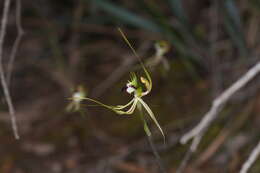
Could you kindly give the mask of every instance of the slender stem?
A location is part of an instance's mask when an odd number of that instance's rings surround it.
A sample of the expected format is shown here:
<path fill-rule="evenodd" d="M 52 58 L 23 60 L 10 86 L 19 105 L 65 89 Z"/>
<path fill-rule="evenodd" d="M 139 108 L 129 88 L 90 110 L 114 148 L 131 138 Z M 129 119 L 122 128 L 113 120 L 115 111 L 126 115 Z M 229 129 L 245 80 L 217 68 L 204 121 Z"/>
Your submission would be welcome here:
<path fill-rule="evenodd" d="M 145 109 L 151 118 L 154 122 L 158 128 L 162 135 L 164 140 L 164 145 L 166 140 L 166 139 L 163 131 L 156 118 L 154 114 L 147 104 L 140 98 L 136 98 L 139 100 L 140 104 L 142 104 L 142 105 Z"/>
<path fill-rule="evenodd" d="M 24 33 L 24 31 L 22 27 L 21 20 L 21 0 L 16 0 L 16 24 L 18 35 L 16 38 L 16 39 L 12 48 L 11 54 L 9 60 L 7 67 L 7 72 L 6 77 L 8 86 L 10 86 L 10 84 L 12 73 L 14 61 L 20 44 L 22 37 Z"/>
<path fill-rule="evenodd" d="M 257 145 L 253 150 L 248 159 L 243 165 L 240 171 L 240 173 L 247 173 L 250 168 L 257 159 L 260 154 L 260 140 L 259 143 Z"/>
<path fill-rule="evenodd" d="M 147 137 L 149 144 L 151 147 L 153 153 L 155 157 L 159 167 L 161 173 L 166 173 L 166 170 L 163 164 L 163 162 L 156 148 L 152 139 L 152 136 L 147 123 L 145 119 L 144 114 L 142 108 L 142 104 L 138 102 L 137 106 L 139 113 L 140 116 L 142 121 L 143 121 L 144 125 L 144 129 L 147 135 Z"/>
<path fill-rule="evenodd" d="M 8 107 L 11 120 L 12 127 L 15 138 L 15 139 L 19 139 L 18 129 L 16 121 L 15 110 L 13 104 L 8 87 L 5 76 L 2 62 L 3 60 L 3 46 L 5 38 L 6 30 L 7 23 L 9 10 L 10 6 L 10 0 L 5 0 L 4 5 L 3 14 L 1 23 L 0 38 L 0 74 L 1 86 L 2 84 L 4 94 Z"/>
<path fill-rule="evenodd" d="M 193 153 L 191 149 L 189 148 L 190 149 L 186 152 L 184 157 L 182 161 L 181 162 L 181 163 L 176 172 L 177 173 L 182 173 L 186 167 L 188 162 L 189 162 Z"/>

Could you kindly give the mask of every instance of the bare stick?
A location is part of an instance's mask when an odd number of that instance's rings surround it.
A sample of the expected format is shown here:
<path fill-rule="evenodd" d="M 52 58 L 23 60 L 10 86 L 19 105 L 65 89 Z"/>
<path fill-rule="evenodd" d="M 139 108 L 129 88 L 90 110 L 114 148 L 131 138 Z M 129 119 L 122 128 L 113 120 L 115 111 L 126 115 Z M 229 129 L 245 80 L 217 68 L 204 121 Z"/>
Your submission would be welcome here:
<path fill-rule="evenodd" d="M 238 80 L 230 87 L 227 89 L 219 96 L 215 99 L 214 98 L 213 104 L 210 110 L 206 113 L 204 117 L 198 125 L 189 132 L 184 135 L 181 139 L 181 143 L 185 144 L 189 140 L 193 138 L 194 139 L 198 137 L 203 135 L 204 132 L 207 128 L 217 116 L 220 111 L 221 111 L 223 107 L 230 98 L 239 90 L 243 87 L 257 75 L 260 71 L 260 62 L 259 62 L 254 66 L 244 75 Z"/>
<path fill-rule="evenodd" d="M 258 157 L 260 153 L 260 140 L 259 142 L 255 148 L 253 150 L 248 159 L 243 165 L 241 171 L 240 169 L 240 173 L 247 173 L 250 167 L 251 167 Z"/>
<path fill-rule="evenodd" d="M 176 173 L 182 173 L 186 167 L 187 164 L 190 160 L 193 153 L 190 148 L 189 149 L 185 154 L 183 160 L 182 160 L 180 165 L 176 171 Z"/>
<path fill-rule="evenodd" d="M 12 74 L 13 66 L 17 51 L 21 41 L 22 37 L 24 33 L 24 31 L 21 24 L 21 0 L 16 0 L 16 25 L 18 34 L 15 41 L 13 46 L 12 49 L 11 53 L 7 67 L 7 72 L 6 76 L 7 80 L 7 85 L 10 86 L 10 83 Z"/>
<path fill-rule="evenodd" d="M 227 89 L 219 96 L 215 99 L 214 100 L 211 109 L 206 113 L 204 117 L 197 126 L 187 133 L 179 140 L 183 144 L 187 143 L 190 139 L 192 139 L 192 143 L 189 150 L 187 154 L 187 159 L 184 159 L 179 169 L 178 168 L 178 173 L 182 172 L 188 161 L 191 156 L 192 153 L 196 152 L 198 146 L 205 132 L 212 122 L 217 116 L 219 112 L 220 112 L 227 102 L 236 92 L 242 88 L 257 75 L 260 71 L 260 61 L 254 66 L 243 76 Z"/>
<path fill-rule="evenodd" d="M 197 136 L 195 136 L 197 137 L 193 139 L 192 144 L 191 144 L 189 149 L 186 153 L 183 160 L 182 161 L 179 167 L 176 172 L 177 173 L 182 173 L 184 170 L 186 166 L 190 160 L 192 156 L 193 153 L 196 152 L 197 147 L 199 144 L 201 140 L 202 136 L 202 134 Z"/>
<path fill-rule="evenodd" d="M 1 84 L 3 88 L 4 95 L 7 102 L 11 119 L 12 127 L 15 138 L 15 139 L 19 139 L 18 131 L 16 121 L 15 112 L 12 101 L 6 81 L 2 62 L 3 58 L 3 45 L 6 32 L 6 29 L 8 16 L 10 4 L 10 0 L 5 0 L 4 5 L 3 14 L 1 23 L 0 40 L 0 76 Z"/>

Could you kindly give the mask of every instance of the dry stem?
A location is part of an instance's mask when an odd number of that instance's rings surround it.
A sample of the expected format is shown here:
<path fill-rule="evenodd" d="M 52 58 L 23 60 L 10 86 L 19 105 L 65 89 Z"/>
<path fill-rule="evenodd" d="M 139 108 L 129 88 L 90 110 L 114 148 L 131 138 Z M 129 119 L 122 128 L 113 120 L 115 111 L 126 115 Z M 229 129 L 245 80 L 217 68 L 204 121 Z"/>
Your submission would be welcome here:
<path fill-rule="evenodd" d="M 1 23 L 0 40 L 0 76 L 1 84 L 3 88 L 4 95 L 7 103 L 11 119 L 12 127 L 15 138 L 15 139 L 19 139 L 19 137 L 16 120 L 14 107 L 12 101 L 8 87 L 5 76 L 2 62 L 3 58 L 3 50 L 4 40 L 6 32 L 6 28 L 7 24 L 8 16 L 10 5 L 10 0 L 5 0 L 4 5 L 3 14 Z"/>
<path fill-rule="evenodd" d="M 260 140 L 259 142 L 255 148 L 253 150 L 248 159 L 243 165 L 241 171 L 240 169 L 240 173 L 247 173 L 250 167 L 251 167 L 258 157 L 260 153 Z"/>

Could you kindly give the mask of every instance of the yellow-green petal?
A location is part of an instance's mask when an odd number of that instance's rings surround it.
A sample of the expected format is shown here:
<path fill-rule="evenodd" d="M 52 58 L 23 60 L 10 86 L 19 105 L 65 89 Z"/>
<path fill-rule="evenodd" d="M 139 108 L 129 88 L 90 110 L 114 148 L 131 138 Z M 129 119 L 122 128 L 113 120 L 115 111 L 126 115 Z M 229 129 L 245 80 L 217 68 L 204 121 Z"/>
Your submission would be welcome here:
<path fill-rule="evenodd" d="M 152 111 L 146 103 L 140 98 L 138 98 L 139 102 L 142 104 L 149 115 L 156 125 L 161 133 L 164 139 L 164 143 L 165 141 L 165 136 L 163 131 L 156 118 L 155 117 L 154 113 Z"/>

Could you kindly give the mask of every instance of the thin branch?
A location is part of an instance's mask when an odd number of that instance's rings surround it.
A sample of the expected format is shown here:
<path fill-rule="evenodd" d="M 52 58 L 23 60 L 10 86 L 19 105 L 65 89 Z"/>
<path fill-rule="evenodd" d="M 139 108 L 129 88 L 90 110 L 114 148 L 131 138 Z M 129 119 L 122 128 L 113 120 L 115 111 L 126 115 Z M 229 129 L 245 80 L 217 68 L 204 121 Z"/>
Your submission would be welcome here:
<path fill-rule="evenodd" d="M 150 145 L 152 149 L 152 151 L 155 157 L 159 167 L 160 171 L 160 173 L 165 173 L 167 172 L 163 164 L 163 162 L 156 148 L 152 139 L 152 137 L 147 135 L 147 138 Z"/>
<path fill-rule="evenodd" d="M 201 140 L 202 136 L 202 134 L 197 136 L 195 136 L 197 137 L 193 139 L 192 144 L 191 144 L 189 149 L 186 153 L 183 160 L 182 161 L 179 167 L 176 172 L 177 173 L 182 173 L 184 170 L 186 166 L 190 160 L 192 156 L 193 153 L 195 153 L 198 146 Z"/>
<path fill-rule="evenodd" d="M 214 98 L 213 104 L 210 110 L 206 114 L 199 124 L 189 132 L 184 135 L 181 139 L 181 143 L 187 143 L 187 141 L 198 136 L 200 136 L 200 134 L 204 132 L 211 123 L 222 109 L 226 103 L 236 92 L 242 88 L 257 75 L 260 71 L 260 62 L 259 62 L 254 66 L 243 76 L 238 80 L 230 87 L 223 92 L 220 96 L 215 99 Z"/>
<path fill-rule="evenodd" d="M 17 51 L 21 41 L 23 34 L 24 36 L 24 31 L 22 27 L 21 20 L 21 0 L 16 0 L 16 25 L 18 34 L 15 41 L 13 46 L 12 49 L 11 53 L 7 67 L 7 75 L 6 73 L 7 82 L 8 86 L 10 86 L 11 78 L 12 74 L 13 66 Z"/>
<path fill-rule="evenodd" d="M 260 71 L 260 60 L 256 65 L 252 67 L 249 71 L 238 80 L 230 87 L 224 91 L 221 95 L 214 99 L 213 104 L 210 110 L 206 113 L 204 117 L 196 127 L 195 127 L 190 131 L 184 135 L 183 136 L 180 141 L 183 144 L 187 143 L 189 140 L 193 139 L 190 149 L 193 152 L 195 152 L 205 132 L 212 122 L 214 120 L 230 98 L 238 91 L 242 88 L 256 76 Z"/>
<path fill-rule="evenodd" d="M 248 159 L 243 165 L 241 171 L 240 169 L 240 173 L 247 173 L 250 167 L 251 167 L 258 157 L 260 153 L 260 140 L 259 142 L 255 148 L 253 150 Z"/>
<path fill-rule="evenodd" d="M 176 173 L 182 173 L 186 167 L 186 166 L 190 160 L 193 153 L 191 150 L 191 148 L 189 148 L 189 149 L 185 154 L 183 159 L 182 160 L 180 165 L 176 171 Z"/>
<path fill-rule="evenodd" d="M 15 112 L 14 108 L 10 94 L 7 83 L 5 78 L 3 66 L 2 62 L 3 58 L 3 50 L 4 38 L 5 38 L 7 22 L 9 10 L 10 4 L 10 0 L 5 0 L 4 5 L 3 14 L 1 23 L 0 40 L 0 76 L 1 84 L 3 88 L 4 95 L 7 102 L 10 115 L 11 119 L 12 127 L 15 138 L 15 139 L 19 139 L 18 131 L 16 121 Z"/>

